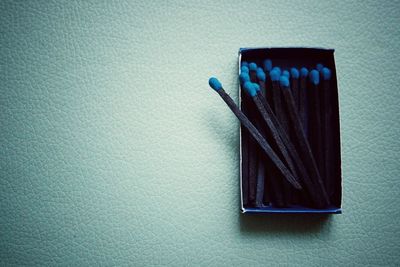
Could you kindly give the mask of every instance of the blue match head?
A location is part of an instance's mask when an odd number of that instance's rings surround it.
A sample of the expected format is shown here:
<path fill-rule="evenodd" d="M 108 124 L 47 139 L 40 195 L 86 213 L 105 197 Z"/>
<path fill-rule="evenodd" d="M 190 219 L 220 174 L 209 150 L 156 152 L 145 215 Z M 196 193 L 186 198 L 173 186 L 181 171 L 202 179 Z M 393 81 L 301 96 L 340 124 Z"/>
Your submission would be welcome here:
<path fill-rule="evenodd" d="M 298 79 L 300 75 L 300 74 L 297 68 L 291 68 L 290 73 L 291 71 L 291 75 L 293 79 Z"/>
<path fill-rule="evenodd" d="M 317 85 L 320 83 L 319 73 L 318 71 L 314 69 L 315 70 L 311 70 L 309 74 L 309 77 L 312 84 Z"/>
<path fill-rule="evenodd" d="M 289 71 L 285 70 L 282 72 L 282 75 L 287 77 L 290 78 L 290 74 Z"/>
<path fill-rule="evenodd" d="M 289 78 L 287 76 L 281 75 L 279 81 L 281 86 L 284 87 L 289 87 Z"/>
<path fill-rule="evenodd" d="M 213 77 L 212 76 L 209 80 L 209 83 L 210 87 L 216 91 L 218 91 L 222 89 L 222 85 L 217 78 Z"/>
<path fill-rule="evenodd" d="M 243 84 L 248 81 L 250 81 L 250 78 L 249 73 L 243 72 L 239 75 L 239 79 L 242 84 Z"/>
<path fill-rule="evenodd" d="M 272 81 L 279 81 L 280 75 L 280 74 L 276 69 L 272 69 L 270 72 L 270 76 Z"/>
<path fill-rule="evenodd" d="M 330 80 L 331 78 L 331 73 L 330 69 L 329 69 L 325 67 L 324 67 L 321 72 L 322 72 L 323 79 L 326 80 Z"/>
<path fill-rule="evenodd" d="M 245 82 L 243 86 L 247 93 L 252 97 L 255 97 L 253 96 L 257 95 L 257 94 L 256 87 L 255 89 L 254 84 L 249 81 Z"/>
<path fill-rule="evenodd" d="M 281 74 L 282 73 L 280 68 L 278 67 L 273 67 L 272 71 L 273 70 L 276 70 L 278 73 L 280 77 Z"/>
<path fill-rule="evenodd" d="M 259 92 L 260 91 L 260 87 L 257 83 L 253 83 L 253 87 L 255 88 L 256 92 Z"/>
<path fill-rule="evenodd" d="M 256 71 L 257 69 L 257 64 L 253 62 L 249 64 L 249 70 L 252 71 Z"/>
<path fill-rule="evenodd" d="M 271 71 L 272 67 L 272 61 L 270 59 L 266 59 L 265 61 L 264 59 L 263 66 L 265 71 L 267 72 Z"/>
<path fill-rule="evenodd" d="M 242 66 L 241 69 L 241 73 L 246 72 L 244 73 L 249 73 L 249 68 L 246 66 Z"/>
<path fill-rule="evenodd" d="M 323 64 L 319 63 L 317 65 L 316 63 L 316 68 L 319 72 L 320 71 L 324 68 Z"/>
<path fill-rule="evenodd" d="M 265 82 L 266 80 L 266 75 L 263 70 L 262 68 L 257 68 L 257 73 L 256 73 L 258 80 Z"/>
<path fill-rule="evenodd" d="M 248 67 L 248 62 L 244 61 L 241 62 L 241 67 L 245 66 Z"/>
<path fill-rule="evenodd" d="M 309 72 L 307 68 L 303 67 L 300 69 L 301 78 L 302 77 L 307 77 Z"/>

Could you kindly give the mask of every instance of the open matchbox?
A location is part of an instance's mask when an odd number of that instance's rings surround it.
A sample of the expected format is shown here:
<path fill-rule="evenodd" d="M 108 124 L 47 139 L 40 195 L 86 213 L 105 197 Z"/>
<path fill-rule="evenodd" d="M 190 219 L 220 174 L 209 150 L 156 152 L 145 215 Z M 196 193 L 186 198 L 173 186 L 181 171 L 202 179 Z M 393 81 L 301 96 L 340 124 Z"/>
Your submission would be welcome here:
<path fill-rule="evenodd" d="M 262 205 L 250 205 L 248 201 L 244 201 L 243 181 L 248 178 L 248 173 L 243 172 L 243 164 L 248 160 L 243 153 L 243 137 L 245 129 L 241 127 L 240 132 L 240 177 L 241 209 L 242 213 L 314 213 L 337 214 L 342 212 L 341 207 L 342 188 L 341 167 L 340 132 L 339 111 L 338 90 L 336 72 L 333 49 L 311 48 L 241 48 L 239 51 L 239 72 L 244 61 L 256 63 L 258 66 L 262 66 L 263 62 L 266 58 L 271 59 L 273 66 L 278 66 L 282 69 L 290 70 L 290 68 L 295 67 L 299 69 L 306 66 L 309 70 L 314 69 L 317 63 L 321 63 L 326 67 L 330 69 L 332 74 L 330 84 L 331 95 L 330 99 L 332 107 L 332 117 L 330 128 L 332 132 L 333 148 L 332 154 L 333 162 L 331 167 L 333 180 L 332 185 L 331 192 L 329 196 L 331 204 L 327 207 L 322 209 L 312 208 L 302 205 L 301 201 L 295 202 L 284 207 L 279 207 L 265 200 Z M 239 100 L 241 110 L 247 109 L 245 105 L 249 105 L 249 102 L 243 101 L 245 93 L 239 85 Z M 267 179 L 269 179 L 269 170 L 267 165 L 265 169 L 265 183 L 264 190 L 269 193 L 273 194 L 272 189 L 268 187 Z M 251 114 L 248 114 L 249 120 L 254 119 Z"/>

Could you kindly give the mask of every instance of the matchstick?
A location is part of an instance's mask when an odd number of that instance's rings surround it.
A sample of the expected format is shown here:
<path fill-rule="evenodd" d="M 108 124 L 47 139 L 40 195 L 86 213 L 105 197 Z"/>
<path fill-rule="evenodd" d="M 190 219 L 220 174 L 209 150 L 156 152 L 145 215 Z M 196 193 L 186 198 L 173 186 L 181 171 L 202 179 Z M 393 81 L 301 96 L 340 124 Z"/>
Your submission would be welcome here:
<path fill-rule="evenodd" d="M 221 97 L 235 115 L 239 120 L 243 126 L 247 129 L 250 134 L 256 141 L 271 160 L 280 171 L 285 178 L 297 189 L 303 189 L 299 182 L 291 173 L 286 167 L 276 154 L 272 149 L 269 144 L 264 138 L 253 124 L 249 120 L 237 106 L 229 95 L 226 93 L 221 84 L 216 78 L 213 77 L 209 79 L 209 83 L 210 87 L 216 91 Z M 253 96 L 257 93 L 253 86 L 253 90 L 249 93 Z"/>
<path fill-rule="evenodd" d="M 246 148 L 242 148 L 243 158 L 242 162 L 243 166 L 242 171 L 245 175 L 244 177 L 247 178 L 243 184 L 243 187 L 247 185 L 247 204 L 254 206 L 256 203 L 256 198 L 257 174 L 258 156 L 257 154 L 258 148 L 253 138 L 250 138 L 248 135 L 247 130 L 244 130 L 242 135 L 243 145 L 247 146 Z M 252 102 L 246 94 L 242 94 L 242 109 L 245 115 L 247 115 L 254 124 L 256 122 L 255 113 L 250 107 Z M 248 72 L 246 72 L 246 66 L 242 67 L 243 72 L 238 76 L 242 86 L 246 81 L 250 81 L 250 77 Z"/>
<path fill-rule="evenodd" d="M 320 83 L 320 73 L 316 70 L 311 70 L 309 76 L 311 84 L 309 90 L 310 94 L 309 113 L 309 121 L 310 131 L 309 138 L 312 151 L 318 167 L 321 178 L 325 180 L 324 158 L 323 151 L 323 142 L 322 129 L 323 127 L 321 117 L 321 112 L 322 110 L 320 101 L 321 97 Z"/>
<path fill-rule="evenodd" d="M 289 80 L 284 76 L 280 76 L 280 86 L 282 90 L 284 96 L 283 98 L 286 105 L 289 117 L 292 124 L 294 132 L 297 138 L 297 142 L 299 149 L 302 154 L 304 158 L 304 162 L 309 172 L 313 178 L 314 184 L 321 193 L 321 201 L 319 207 L 325 207 L 330 204 L 328 195 L 325 188 L 324 183 L 319 173 L 316 162 L 314 158 L 309 144 L 303 130 L 298 113 L 296 110 L 295 104 L 291 92 Z"/>
<path fill-rule="evenodd" d="M 307 85 L 308 69 L 304 67 L 303 66 L 300 70 L 300 78 L 299 99 L 299 113 L 301 124 L 306 135 L 307 137 L 308 135 L 308 126 L 307 121 L 308 123 L 307 100 L 307 94 L 308 96 Z"/>
<path fill-rule="evenodd" d="M 290 69 L 291 76 L 290 74 L 291 81 L 292 97 L 293 95 L 298 112 L 300 112 L 300 106 L 299 101 L 300 103 L 299 90 L 299 78 L 300 74 L 298 70 L 298 69 L 293 67 L 293 68 Z"/>
<path fill-rule="evenodd" d="M 332 123 L 332 95 L 330 86 L 331 74 L 331 70 L 325 67 L 321 70 L 323 80 L 322 83 L 322 88 L 323 100 L 324 112 L 323 127 L 324 145 L 325 167 L 325 185 L 329 196 L 332 197 L 334 190 L 334 180 L 335 164 L 333 146 Z"/>

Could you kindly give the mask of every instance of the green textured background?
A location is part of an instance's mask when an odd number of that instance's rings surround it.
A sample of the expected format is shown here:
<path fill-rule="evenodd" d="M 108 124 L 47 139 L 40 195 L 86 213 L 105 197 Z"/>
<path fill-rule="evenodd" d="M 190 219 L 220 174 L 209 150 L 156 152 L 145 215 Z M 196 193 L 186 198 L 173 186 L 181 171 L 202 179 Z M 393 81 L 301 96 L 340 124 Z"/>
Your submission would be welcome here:
<path fill-rule="evenodd" d="M 186 265 L 202 266 L 295 264 L 300 265 L 400 265 L 399 136 L 400 1 L 284 1 L 181 1 L 0 1 L 0 87 L 0 265 L 7 265 Z M 329 217 L 311 216 L 243 216 L 239 214 L 238 123 L 219 97 L 207 87 L 209 75 L 217 75 L 237 101 L 237 48 L 247 46 L 311 46 L 335 48 L 340 97 L 344 196 L 343 201 L 344 214 Z"/>

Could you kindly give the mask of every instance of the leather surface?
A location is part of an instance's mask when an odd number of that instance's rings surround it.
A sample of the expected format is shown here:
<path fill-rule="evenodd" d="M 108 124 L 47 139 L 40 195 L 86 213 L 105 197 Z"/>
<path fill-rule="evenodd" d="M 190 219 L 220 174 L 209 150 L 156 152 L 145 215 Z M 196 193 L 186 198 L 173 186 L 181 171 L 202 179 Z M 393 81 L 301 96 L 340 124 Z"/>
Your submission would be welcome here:
<path fill-rule="evenodd" d="M 213 1 L 0 1 L 0 80 L 0 265 L 139 265 L 205 266 L 232 265 L 399 265 L 400 244 L 399 165 L 399 133 L 400 2 L 396 1 Z M 208 76 L 217 75 L 229 93 L 237 100 L 237 48 L 252 46 L 306 46 L 335 48 L 340 95 L 343 174 L 343 214 L 331 216 L 243 216 L 239 214 L 238 122 L 221 100 L 207 85 Z"/>

